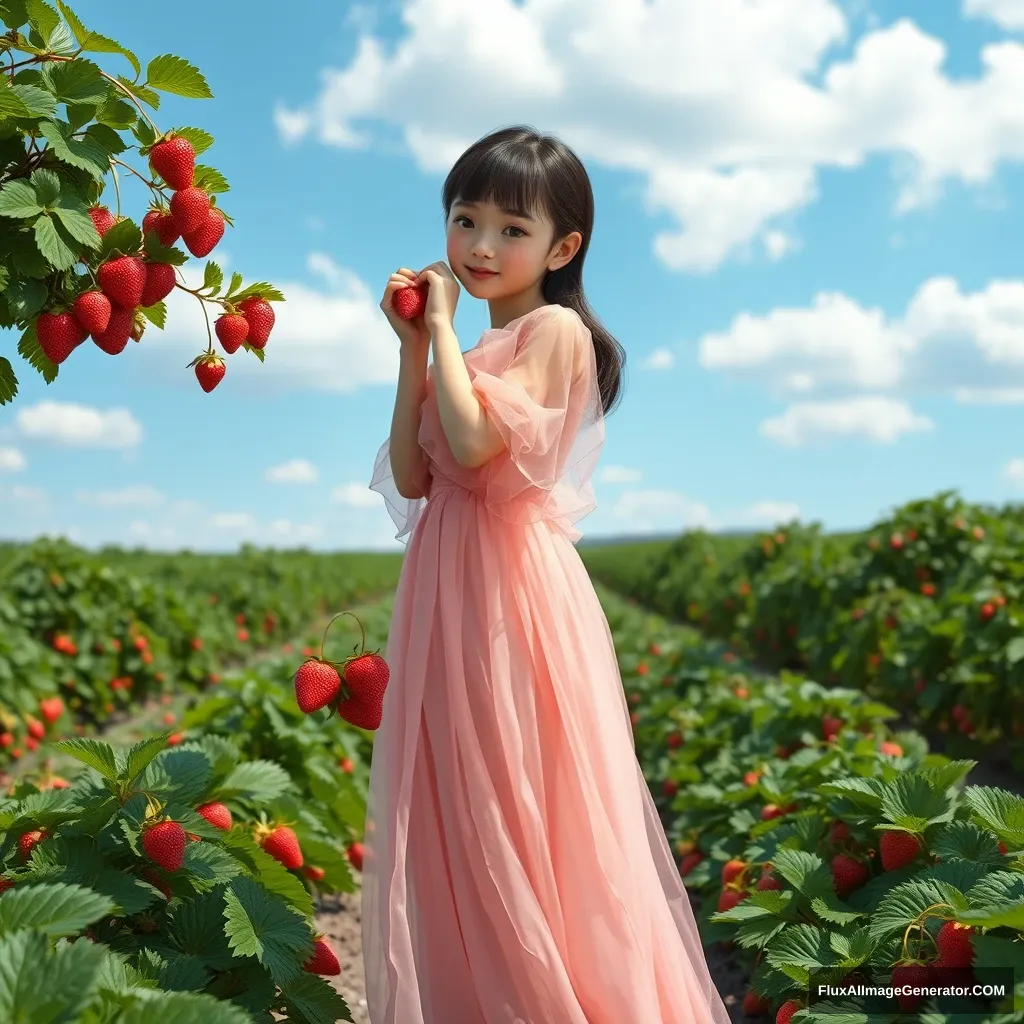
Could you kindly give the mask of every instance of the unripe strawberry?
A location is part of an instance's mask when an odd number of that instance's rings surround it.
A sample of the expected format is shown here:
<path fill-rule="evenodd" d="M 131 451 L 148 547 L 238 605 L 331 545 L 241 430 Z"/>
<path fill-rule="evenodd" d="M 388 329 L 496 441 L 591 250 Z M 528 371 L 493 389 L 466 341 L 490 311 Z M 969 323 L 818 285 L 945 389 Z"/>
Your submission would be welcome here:
<path fill-rule="evenodd" d="M 249 335 L 247 341 L 249 345 L 255 348 L 263 348 L 268 340 L 275 323 L 275 313 L 270 303 L 258 296 L 253 296 L 238 303 L 238 308 L 249 324 Z"/>
<path fill-rule="evenodd" d="M 195 257 L 205 257 L 215 248 L 224 235 L 226 223 L 224 214 L 216 207 L 210 209 L 205 217 L 195 229 L 183 233 L 183 240 L 186 246 Z"/>
<path fill-rule="evenodd" d="M 173 291 L 176 282 L 174 265 L 164 263 L 145 263 L 146 279 L 139 305 L 145 307 L 151 306 L 167 297 Z"/>
<path fill-rule="evenodd" d="M 88 334 L 105 331 L 109 323 L 112 307 L 110 300 L 102 291 L 92 290 L 82 294 L 75 300 L 73 308 L 75 316 L 84 331 Z"/>
<path fill-rule="evenodd" d="M 182 235 L 170 213 L 164 210 L 153 208 L 143 217 L 142 228 L 144 236 L 151 232 L 155 232 L 161 243 L 166 246 L 172 245 Z"/>
<path fill-rule="evenodd" d="M 58 365 L 64 361 L 78 345 L 84 341 L 87 335 L 81 325 L 72 313 L 64 312 L 60 313 L 44 312 L 39 315 L 35 322 L 36 333 L 41 349 L 51 363 Z"/>
<path fill-rule="evenodd" d="M 309 865 L 303 870 L 306 877 L 313 881 L 320 882 L 325 876 L 325 870 L 321 867 L 314 865 Z"/>
<path fill-rule="evenodd" d="M 245 341 L 249 332 L 249 323 L 240 313 L 222 315 L 215 322 L 215 332 L 225 351 L 229 354 L 233 354 Z"/>
<path fill-rule="evenodd" d="M 188 139 L 183 136 L 172 135 L 169 139 L 155 144 L 150 151 L 149 158 L 153 170 L 160 175 L 172 190 L 184 190 L 192 186 L 194 179 L 195 151 Z"/>
<path fill-rule="evenodd" d="M 899 757 L 903 755 L 903 749 L 899 744 L 889 741 L 883 741 L 879 747 L 880 753 L 887 756 Z"/>
<path fill-rule="evenodd" d="M 187 187 L 174 193 L 170 201 L 170 209 L 175 225 L 183 237 L 194 231 L 206 222 L 210 209 L 210 197 L 204 190 L 194 187 Z"/>

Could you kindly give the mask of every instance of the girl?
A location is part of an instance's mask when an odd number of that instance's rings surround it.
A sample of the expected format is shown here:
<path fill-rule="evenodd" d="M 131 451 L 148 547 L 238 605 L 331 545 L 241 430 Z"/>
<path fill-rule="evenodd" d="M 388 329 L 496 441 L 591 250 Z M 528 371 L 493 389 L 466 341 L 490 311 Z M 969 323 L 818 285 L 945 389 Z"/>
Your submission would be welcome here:
<path fill-rule="evenodd" d="M 607 620 L 573 542 L 582 535 L 572 525 L 596 507 L 590 480 L 604 437 L 603 418 L 617 398 L 624 352 L 589 309 L 581 276 L 593 223 L 592 187 L 580 160 L 559 140 L 516 126 L 482 138 L 457 161 L 443 186 L 448 258 L 416 274 L 403 267 L 391 277 L 380 305 L 401 341 L 401 367 L 390 438 L 379 451 L 370 487 L 384 496 L 401 538 L 409 536 L 386 649 L 392 676 L 372 757 L 363 886 L 362 923 L 368 1006 L 372 1024 L 727 1024 L 729 1017 L 709 974 L 691 909 L 635 754 L 628 711 Z M 461 285 L 489 304 L 491 328 L 463 354 L 452 323 Z M 396 290 L 425 282 L 429 285 L 424 315 L 406 323 L 391 308 Z"/>

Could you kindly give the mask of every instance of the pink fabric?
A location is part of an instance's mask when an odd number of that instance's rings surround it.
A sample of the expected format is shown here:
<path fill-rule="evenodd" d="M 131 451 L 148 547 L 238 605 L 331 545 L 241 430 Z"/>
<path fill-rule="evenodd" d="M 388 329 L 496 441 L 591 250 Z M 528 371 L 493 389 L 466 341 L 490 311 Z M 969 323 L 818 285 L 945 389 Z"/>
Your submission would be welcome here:
<path fill-rule="evenodd" d="M 605 435 L 590 334 L 574 311 L 547 305 L 484 335 L 465 358 L 475 388 L 509 448 L 475 471 L 457 466 L 441 430 L 431 369 L 419 437 L 433 474 L 429 499 L 402 500 L 391 477 L 386 444 L 377 458 L 371 488 L 383 494 L 401 536 L 409 536 L 386 649 L 392 677 L 373 751 L 364 862 L 362 930 L 368 1006 L 372 1024 L 727 1024 L 730 1019 L 709 974 L 691 908 L 635 754 L 630 722 L 610 630 L 585 567 L 570 541 L 581 536 L 574 524 L 595 507 L 590 478 Z"/>

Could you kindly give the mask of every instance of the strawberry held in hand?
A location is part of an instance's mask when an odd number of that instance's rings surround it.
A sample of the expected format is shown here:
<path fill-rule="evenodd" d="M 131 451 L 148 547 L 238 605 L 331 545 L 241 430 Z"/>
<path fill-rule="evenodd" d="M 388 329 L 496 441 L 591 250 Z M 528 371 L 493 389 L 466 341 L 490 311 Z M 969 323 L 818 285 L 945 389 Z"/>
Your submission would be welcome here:
<path fill-rule="evenodd" d="M 396 291 L 392 299 L 392 306 L 399 317 L 404 320 L 411 320 L 423 315 L 426 309 L 428 285 L 422 284 L 404 288 Z"/>

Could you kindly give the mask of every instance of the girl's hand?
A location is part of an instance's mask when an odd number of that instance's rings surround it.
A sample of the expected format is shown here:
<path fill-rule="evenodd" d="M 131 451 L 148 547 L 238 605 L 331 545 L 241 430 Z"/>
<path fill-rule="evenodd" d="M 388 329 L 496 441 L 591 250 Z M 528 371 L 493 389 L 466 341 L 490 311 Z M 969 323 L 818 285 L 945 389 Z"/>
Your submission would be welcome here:
<path fill-rule="evenodd" d="M 415 285 L 417 281 L 417 274 L 406 268 L 399 268 L 389 279 L 380 306 L 390 324 L 398 336 L 403 347 L 429 346 L 430 338 L 430 331 L 427 325 L 425 315 L 409 321 L 401 319 L 393 308 L 392 301 L 395 293 L 403 288 Z"/>
<path fill-rule="evenodd" d="M 450 269 L 444 261 L 438 261 L 423 269 L 416 277 L 417 282 L 426 282 L 428 286 L 427 302 L 424 316 L 428 329 L 436 324 L 452 325 L 460 291 L 460 285 Z"/>

